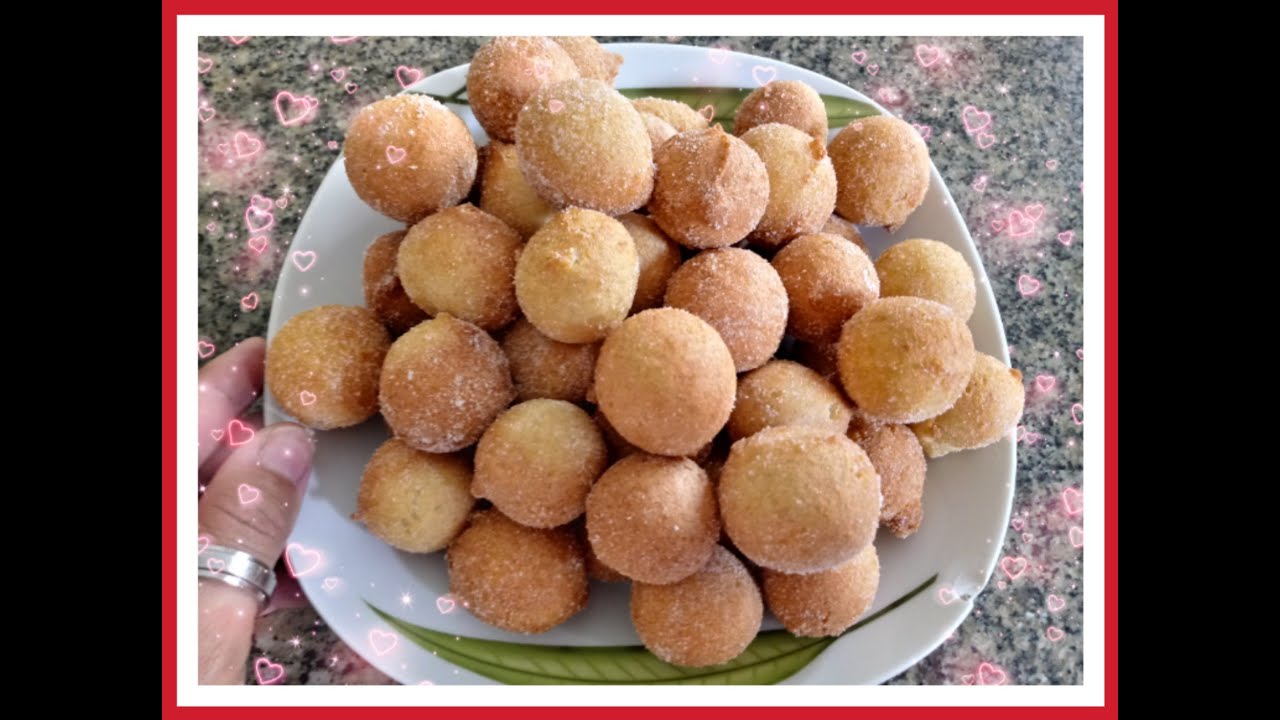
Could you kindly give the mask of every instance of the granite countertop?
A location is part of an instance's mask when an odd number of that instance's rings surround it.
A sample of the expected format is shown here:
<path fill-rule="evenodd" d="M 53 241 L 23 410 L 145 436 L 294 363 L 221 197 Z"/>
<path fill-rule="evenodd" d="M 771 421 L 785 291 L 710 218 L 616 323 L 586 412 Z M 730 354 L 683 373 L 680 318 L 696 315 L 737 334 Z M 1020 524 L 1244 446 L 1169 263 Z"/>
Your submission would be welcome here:
<path fill-rule="evenodd" d="M 1000 308 L 1014 365 L 1022 370 L 1027 391 L 1026 413 L 1018 434 L 1018 471 L 1012 521 L 993 581 L 977 599 L 973 612 L 939 649 L 890 682 L 894 684 L 973 684 L 983 662 L 986 681 L 1003 671 L 1009 684 L 1078 684 L 1083 682 L 1082 517 L 1077 507 L 1083 474 L 1083 243 L 1082 228 L 1083 46 L 1081 38 L 627 37 L 600 41 L 647 41 L 722 46 L 806 67 L 874 96 L 901 117 L 922 127 L 932 155 L 975 239 Z M 221 349 L 251 335 L 265 335 L 275 283 L 293 233 L 322 178 L 337 157 L 348 119 L 363 105 L 398 91 L 397 66 L 417 68 L 427 75 L 468 61 L 484 38 L 285 38 L 253 37 L 238 44 L 216 37 L 200 39 L 199 328 L 201 339 Z M 266 655 L 285 665 L 288 683 L 392 683 L 341 642 L 309 606 L 277 609 L 259 619 L 253 656 Z M 255 194 L 275 201 L 275 225 L 261 253 L 250 246 L 242 215 Z M 303 126 L 284 126 L 277 117 L 273 101 L 282 90 L 318 100 L 315 118 Z"/>

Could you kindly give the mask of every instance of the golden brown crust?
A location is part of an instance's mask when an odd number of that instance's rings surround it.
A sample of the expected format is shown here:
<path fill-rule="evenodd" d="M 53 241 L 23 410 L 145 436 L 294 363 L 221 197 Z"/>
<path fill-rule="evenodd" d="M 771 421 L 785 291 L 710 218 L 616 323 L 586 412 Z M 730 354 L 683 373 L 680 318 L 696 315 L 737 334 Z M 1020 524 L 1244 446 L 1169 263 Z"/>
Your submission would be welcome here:
<path fill-rule="evenodd" d="M 651 145 L 655 151 L 670 138 L 677 134 L 675 128 L 658 116 L 645 112 L 640 112 L 640 115 L 650 139 Z"/>
<path fill-rule="evenodd" d="M 770 193 L 765 213 L 748 237 L 751 242 L 766 248 L 778 248 L 796 236 L 819 232 L 831 215 L 835 205 L 836 189 L 835 173 L 826 152 L 825 140 L 816 139 L 793 127 L 778 123 L 758 125 L 742 135 L 742 140 L 755 150 L 765 164 L 769 177 Z"/>
<path fill-rule="evenodd" d="M 973 272 L 961 254 L 943 243 L 926 239 L 908 239 L 891 246 L 881 253 L 875 264 L 880 283 L 882 297 L 911 296 L 933 300 L 948 306 L 961 318 L 967 321 L 976 305 L 976 284 Z"/>
<path fill-rule="evenodd" d="M 809 574 L 787 574 L 767 569 L 763 571 L 763 589 L 768 607 L 791 633 L 800 637 L 838 636 L 854 624 L 873 602 L 879 580 L 879 560 L 874 546 L 869 545 L 850 560 L 830 570 Z"/>
<path fill-rule="evenodd" d="M 773 81 L 755 90 L 743 100 L 736 113 L 734 134 L 741 136 L 755 127 L 769 123 L 781 123 L 795 127 L 825 144 L 828 132 L 828 122 L 825 106 L 815 89 L 800 81 Z"/>
<path fill-rule="evenodd" d="M 635 109 L 643 113 L 648 113 L 661 119 L 668 124 L 678 133 L 693 130 L 701 130 L 707 128 L 709 124 L 708 118 L 689 106 L 681 102 L 663 98 L 648 97 L 632 100 L 632 104 Z"/>
<path fill-rule="evenodd" d="M 1001 439 L 1016 427 L 1024 407 L 1025 397 L 1021 372 L 984 353 L 976 353 L 974 368 L 963 393 L 950 409 L 938 416 L 912 426 L 928 457 L 940 457 L 954 451 L 984 447 Z"/>
<path fill-rule="evenodd" d="M 396 271 L 397 254 L 406 232 L 402 230 L 381 235 L 372 242 L 365 251 L 362 278 L 366 306 L 371 309 L 394 335 L 400 335 L 429 316 L 409 298 L 402 285 Z"/>
<path fill-rule="evenodd" d="M 634 239 L 640 264 L 639 276 L 635 298 L 629 314 L 661 305 L 671 276 L 681 264 L 682 258 L 679 246 L 670 239 L 650 218 L 634 213 L 629 213 L 616 218 Z"/>
<path fill-rule="evenodd" d="M 847 431 L 852 408 L 838 388 L 815 371 L 795 362 L 784 360 L 774 360 L 740 378 L 735 406 L 729 420 L 728 428 L 730 436 L 735 440 L 750 436 L 765 428 L 787 425 L 799 425 L 830 433 L 843 433 Z"/>
<path fill-rule="evenodd" d="M 545 398 L 577 402 L 583 401 L 591 384 L 600 343 L 569 344 L 556 341 L 543 335 L 527 319 L 521 318 L 506 331 L 501 345 L 508 358 L 518 400 L 523 401 L 538 398 Z"/>
<path fill-rule="evenodd" d="M 818 344 L 833 343 L 839 338 L 843 324 L 856 313 L 879 296 L 879 282 L 872 260 L 855 245 L 838 236 L 819 233 L 795 238 L 773 258 L 772 263 L 786 288 L 790 304 L 787 332 L 801 340 Z"/>
<path fill-rule="evenodd" d="M 464 458 L 453 454 L 430 454 L 415 449 L 398 439 L 392 437 L 377 449 L 364 470 L 357 496 L 357 509 L 352 518 L 366 525 L 370 532 L 393 547 L 409 552 L 427 553 L 442 549 L 460 533 L 474 504 L 469 491 L 472 475 L 470 466 Z"/>
<path fill-rule="evenodd" d="M 846 238 L 855 244 L 865 253 L 869 255 L 870 251 L 865 241 L 854 224 L 832 213 L 819 232 L 827 234 L 837 235 Z"/>
<path fill-rule="evenodd" d="M 930 182 L 931 168 L 927 147 L 919 134 L 911 125 L 896 117 L 882 115 L 859 119 L 846 127 L 831 141 L 828 151 L 836 173 L 838 188 L 836 210 L 844 218 L 860 225 L 885 226 L 892 230 L 902 225 L 910 214 L 922 204 Z"/>
<path fill-rule="evenodd" d="M 847 435 L 864 449 L 880 476 L 883 499 L 880 521 L 882 526 L 900 538 L 908 537 L 918 531 L 923 515 L 922 500 L 927 464 L 921 444 L 911 429 L 904 425 L 878 422 L 856 410 Z"/>
<path fill-rule="evenodd" d="M 572 59 L 581 76 L 596 79 L 612 85 L 624 60 L 621 55 L 608 51 L 591 36 L 553 36 L 551 39 L 561 46 Z"/>
<path fill-rule="evenodd" d="M 560 44 L 547 37 L 506 36 L 494 38 L 478 49 L 472 59 L 467 78 L 468 101 L 473 114 L 490 138 L 505 142 L 514 142 L 518 115 L 526 102 L 543 86 L 579 76 L 579 71 L 572 57 Z"/>
<path fill-rule="evenodd" d="M 555 209 L 540 197 L 523 176 L 515 145 L 494 141 L 487 146 L 480 183 L 480 208 L 502 220 L 522 235 L 526 239 L 543 226 L 555 213 Z"/>

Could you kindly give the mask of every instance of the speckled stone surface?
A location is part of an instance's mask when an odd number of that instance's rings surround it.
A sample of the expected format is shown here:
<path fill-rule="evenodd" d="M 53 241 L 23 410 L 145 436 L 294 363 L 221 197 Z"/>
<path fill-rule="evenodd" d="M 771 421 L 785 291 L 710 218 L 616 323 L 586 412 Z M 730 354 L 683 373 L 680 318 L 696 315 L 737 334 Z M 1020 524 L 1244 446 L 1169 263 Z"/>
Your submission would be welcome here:
<path fill-rule="evenodd" d="M 964 683 L 1077 684 L 1083 681 L 1081 514 L 1077 507 L 1082 478 L 1083 283 L 1082 188 L 1083 47 L 1080 38 L 664 38 L 600 38 L 714 45 L 764 56 L 817 71 L 869 94 L 927 134 L 929 149 L 977 243 L 1001 311 L 1015 366 L 1023 370 L 1028 406 L 1019 434 L 1017 491 L 1001 564 L 971 614 L 942 647 L 890 682 L 897 684 L 959 684 Z M 360 38 L 342 45 L 327 38 L 251 38 L 237 46 L 224 37 L 199 41 L 201 90 L 199 213 L 199 330 L 202 340 L 220 349 L 266 330 L 273 289 L 292 234 L 325 173 L 336 158 L 348 119 L 360 106 L 399 90 L 396 67 L 418 68 L 426 75 L 468 61 L 482 38 Z M 274 611 L 259 620 L 253 657 L 265 655 L 285 666 L 287 683 L 391 683 L 339 640 L 306 605 Z M 274 226 L 263 232 L 246 232 L 248 206 L 273 202 Z M 281 91 L 297 98 L 280 117 L 274 103 Z M 312 101 L 313 116 L 303 124 L 285 125 Z"/>

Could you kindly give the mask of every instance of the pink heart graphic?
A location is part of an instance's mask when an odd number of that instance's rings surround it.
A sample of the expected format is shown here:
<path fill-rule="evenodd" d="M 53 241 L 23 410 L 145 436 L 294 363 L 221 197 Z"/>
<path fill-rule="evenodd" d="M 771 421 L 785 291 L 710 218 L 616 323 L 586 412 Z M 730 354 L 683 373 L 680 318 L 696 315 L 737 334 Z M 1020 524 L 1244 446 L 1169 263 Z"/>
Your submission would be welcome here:
<path fill-rule="evenodd" d="M 267 247 L 269 240 L 266 236 L 256 236 L 249 239 L 246 244 L 252 250 L 257 254 L 261 254 Z"/>
<path fill-rule="evenodd" d="M 1034 445 L 1043 437 L 1038 433 L 1031 431 L 1023 430 L 1019 439 L 1027 445 L 1029 446 Z"/>
<path fill-rule="evenodd" d="M 1074 403 L 1071 407 L 1070 413 L 1072 418 L 1076 425 L 1082 425 L 1084 421 L 1083 413 L 1084 409 L 1082 403 Z"/>
<path fill-rule="evenodd" d="M 890 106 L 899 106 L 905 104 L 906 98 L 905 94 L 896 88 L 888 87 L 882 87 L 877 93 L 877 98 L 883 103 Z"/>
<path fill-rule="evenodd" d="M 962 110 L 962 121 L 965 129 L 968 134 L 973 134 L 988 127 L 991 123 L 991 117 L 989 113 L 980 110 L 973 106 L 965 106 Z"/>
<path fill-rule="evenodd" d="M 338 150 L 338 142 L 331 140 L 326 143 L 326 147 L 331 150 Z"/>
<path fill-rule="evenodd" d="M 253 439 L 255 433 L 252 428 L 245 425 L 238 419 L 230 421 L 227 430 L 228 444 L 233 447 L 244 445 Z"/>
<path fill-rule="evenodd" d="M 561 100 L 554 98 L 548 101 L 548 111 L 553 114 L 558 114 L 564 109 L 565 105 Z"/>
<path fill-rule="evenodd" d="M 1056 379 L 1054 376 L 1046 375 L 1037 375 L 1035 379 L 1035 385 L 1040 392 L 1050 392 L 1056 384 Z"/>
<path fill-rule="evenodd" d="M 231 147 L 230 143 L 220 143 L 216 146 L 219 152 L 224 155 L 228 155 L 231 151 Z"/>
<path fill-rule="evenodd" d="M 228 38 L 233 44 L 238 46 L 241 45 L 248 40 L 252 36 L 229 36 Z"/>
<path fill-rule="evenodd" d="M 341 581 L 338 577 L 331 576 L 323 579 L 321 584 L 323 589 L 331 592 L 338 587 Z"/>
<path fill-rule="evenodd" d="M 997 218 L 991 221 L 991 225 L 994 231 L 998 233 L 1005 229 L 1007 225 L 1007 221 L 1003 218 Z"/>
<path fill-rule="evenodd" d="M 1082 499 L 1082 494 L 1080 490 L 1074 487 L 1068 487 L 1062 492 L 1061 496 L 1065 512 L 1070 516 L 1078 515 L 1083 510 Z"/>
<path fill-rule="evenodd" d="M 442 614 L 450 614 L 455 608 L 455 599 L 450 595 L 444 595 L 437 598 L 436 604 L 438 611 Z"/>
<path fill-rule="evenodd" d="M 988 185 L 988 177 L 984 175 L 978 178 L 972 185 L 973 189 L 978 192 L 984 192 Z"/>
<path fill-rule="evenodd" d="M 246 208 L 244 215 L 244 221 L 250 233 L 256 233 L 265 231 L 272 227 L 274 223 L 274 214 L 268 210 L 260 210 L 252 205 Z"/>
<path fill-rule="evenodd" d="M 336 82 L 341 82 L 346 75 L 346 68 L 336 68 L 329 72 L 330 77 Z"/>
<path fill-rule="evenodd" d="M 983 662 L 979 667 L 977 675 L 978 683 L 982 685 L 1002 685 L 1006 683 L 1007 676 L 1004 670 L 990 663 Z"/>
<path fill-rule="evenodd" d="M 423 76 L 423 72 L 419 69 L 401 65 L 395 69 L 395 77 L 402 88 L 406 88 L 410 85 L 420 80 Z"/>
<path fill-rule="evenodd" d="M 270 211 L 272 206 L 272 199 L 258 194 L 251 196 L 250 207 L 258 210 L 264 212 Z"/>
<path fill-rule="evenodd" d="M 402 161 L 407 156 L 407 150 L 393 145 L 388 145 L 385 151 L 388 161 L 393 165 Z"/>
<path fill-rule="evenodd" d="M 238 131 L 234 137 L 234 142 L 237 158 L 244 158 L 251 157 L 258 154 L 262 150 L 263 144 L 260 140 L 243 131 Z"/>
<path fill-rule="evenodd" d="M 238 499 L 242 505 L 250 504 L 260 499 L 261 495 L 260 489 L 244 483 L 240 483 L 237 489 Z"/>
<path fill-rule="evenodd" d="M 306 272 L 315 264 L 317 257 L 315 251 L 295 251 L 292 255 L 292 262 L 299 271 Z"/>
<path fill-rule="evenodd" d="M 198 353 L 200 358 L 203 359 L 207 358 L 213 355 L 217 348 L 212 344 L 205 341 L 198 341 Z"/>
<path fill-rule="evenodd" d="M 198 62 L 199 74 L 205 74 L 212 68 L 214 63 L 212 59 L 198 56 Z"/>
<path fill-rule="evenodd" d="M 1023 274 L 1018 279 L 1017 284 L 1020 294 L 1025 297 L 1031 296 L 1037 293 L 1041 288 L 1041 281 L 1031 276 Z"/>
<path fill-rule="evenodd" d="M 912 125 L 926 142 L 931 136 L 931 126 L 913 123 Z"/>
<path fill-rule="evenodd" d="M 286 565 L 291 575 L 296 578 L 304 576 L 318 569 L 322 561 L 322 555 L 318 550 L 308 549 L 298 543 L 290 543 L 287 547 L 284 556 Z M 295 564 L 292 556 L 296 553 L 305 563 Z"/>
<path fill-rule="evenodd" d="M 1032 218 L 1034 220 L 1038 220 L 1043 214 L 1044 209 L 1043 205 L 1039 203 L 1026 206 L 1024 209 L 1028 217 Z"/>
<path fill-rule="evenodd" d="M 1011 526 L 1015 531 L 1020 532 L 1025 525 L 1024 519 L 1019 517 L 1020 518 L 1014 518 L 1011 522 Z"/>
<path fill-rule="evenodd" d="M 1084 359 L 1084 352 L 1083 348 L 1079 348 L 1076 352 L 1076 356 L 1077 356 L 1079 360 L 1083 361 Z"/>
<path fill-rule="evenodd" d="M 851 54 L 852 61 L 859 65 L 863 65 L 867 58 L 867 53 L 864 51 L 856 51 Z"/>
<path fill-rule="evenodd" d="M 287 206 L 289 201 L 287 195 L 277 199 L 274 203 L 277 208 L 283 209 Z"/>
<path fill-rule="evenodd" d="M 976 140 L 977 144 L 980 148 L 985 150 L 995 143 L 996 139 L 994 135 L 985 132 L 981 132 L 976 135 Z"/>
<path fill-rule="evenodd" d="M 220 573 L 225 570 L 225 561 L 220 558 L 211 558 L 206 561 L 206 566 L 211 572 Z"/>
<path fill-rule="evenodd" d="M 1050 612 L 1057 612 L 1063 609 L 1066 605 L 1065 600 L 1058 596 L 1051 593 L 1046 600 L 1046 606 Z"/>
<path fill-rule="evenodd" d="M 305 406 L 309 406 L 315 402 L 317 398 L 315 394 L 306 390 L 304 390 L 299 393 L 300 403 Z"/>
<path fill-rule="evenodd" d="M 1045 167 L 1051 171 L 1056 170 L 1059 164 L 1057 159 L 1050 159 L 1045 161 Z"/>
<path fill-rule="evenodd" d="M 867 66 L 867 71 L 869 76 L 875 76 L 878 72 L 881 67 L 877 64 L 872 64 Z"/>
<path fill-rule="evenodd" d="M 1060 629 L 1050 625 L 1046 630 L 1046 635 L 1051 642 L 1056 642 L 1060 640 L 1064 637 L 1064 632 Z"/>
<path fill-rule="evenodd" d="M 276 684 L 282 681 L 285 675 L 285 670 L 281 664 L 271 662 L 267 657 L 259 657 L 254 664 L 254 671 L 256 679 L 260 685 L 265 685 Z"/>
<path fill-rule="evenodd" d="M 1074 231 L 1069 230 L 1060 233 L 1057 235 L 1057 239 L 1063 246 L 1071 246 L 1074 240 Z"/>
<path fill-rule="evenodd" d="M 700 109 L 698 112 L 709 122 L 713 120 L 715 116 L 715 106 L 708 104 Z"/>
<path fill-rule="evenodd" d="M 729 52 L 728 48 L 717 46 L 708 49 L 708 58 L 712 63 L 719 64 L 723 64 L 727 61 Z"/>
<path fill-rule="evenodd" d="M 345 84 L 344 88 L 347 94 L 353 94 L 359 87 L 357 83 L 352 82 Z"/>
<path fill-rule="evenodd" d="M 398 642 L 398 637 L 394 633 L 386 632 L 375 628 L 370 631 L 368 636 L 370 644 L 376 653 L 380 656 L 385 654 L 395 648 Z"/>
<path fill-rule="evenodd" d="M 927 68 L 932 66 L 938 62 L 942 55 L 940 48 L 924 44 L 916 45 L 915 56 L 922 66 Z"/>
<path fill-rule="evenodd" d="M 198 536 L 198 555 L 203 553 L 210 545 L 210 538 L 206 536 Z"/>
<path fill-rule="evenodd" d="M 225 430 L 221 428 L 217 428 L 210 431 L 210 435 L 215 442 L 220 442 L 225 435 Z"/>
<path fill-rule="evenodd" d="M 274 102 L 275 111 L 280 122 L 286 127 L 300 124 L 308 120 L 312 116 L 315 105 L 312 98 L 305 96 L 301 98 L 294 96 L 290 91 L 280 91 L 276 96 Z"/>
<path fill-rule="evenodd" d="M 937 593 L 939 601 L 944 605 L 949 605 L 961 599 L 958 594 L 951 587 L 942 587 Z"/>
<path fill-rule="evenodd" d="M 960 679 L 963 684 L 968 685 L 972 685 L 974 681 L 974 675 L 970 674 L 962 675 Z"/>
<path fill-rule="evenodd" d="M 1035 222 L 1019 211 L 1016 210 L 1010 213 L 1008 220 L 1009 233 L 1011 237 L 1024 237 L 1029 235 L 1035 230 Z"/>
<path fill-rule="evenodd" d="M 1021 537 L 1022 541 L 1026 544 L 1030 544 L 1033 540 L 1033 536 L 1029 533 L 1023 533 Z"/>
<path fill-rule="evenodd" d="M 777 68 L 773 66 L 754 65 L 752 69 L 752 76 L 758 85 L 764 86 L 775 79 L 777 74 Z"/>
<path fill-rule="evenodd" d="M 199 118 L 202 123 L 206 122 L 213 118 L 216 114 L 216 111 L 211 108 L 205 107 L 199 109 Z"/>
<path fill-rule="evenodd" d="M 1028 566 L 1028 560 L 1024 557 L 1018 557 L 1006 556 L 1001 561 L 1000 566 L 1003 572 L 1008 576 L 1010 580 L 1015 580 L 1023 574 Z"/>
<path fill-rule="evenodd" d="M 336 44 L 347 44 L 353 42 L 361 36 L 330 36 L 331 41 Z"/>
<path fill-rule="evenodd" d="M 1081 548 L 1083 544 L 1083 531 L 1081 527 L 1077 526 L 1074 526 L 1069 529 L 1069 540 L 1074 548 Z"/>
<path fill-rule="evenodd" d="M 242 310 L 249 311 L 255 310 L 258 305 L 259 299 L 257 292 L 251 292 L 242 298 L 241 299 L 240 303 Z"/>

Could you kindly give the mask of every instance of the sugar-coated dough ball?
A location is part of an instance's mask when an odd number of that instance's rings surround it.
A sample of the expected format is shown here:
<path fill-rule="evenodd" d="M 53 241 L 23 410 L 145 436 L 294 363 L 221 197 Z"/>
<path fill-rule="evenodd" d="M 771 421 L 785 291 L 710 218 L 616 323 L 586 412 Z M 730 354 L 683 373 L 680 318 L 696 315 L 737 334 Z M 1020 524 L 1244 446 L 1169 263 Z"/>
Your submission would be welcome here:
<path fill-rule="evenodd" d="M 623 56 L 606 50 L 591 36 L 555 36 L 551 38 L 566 51 L 572 59 L 582 77 L 592 78 L 612 85 L 623 62 Z"/>
<path fill-rule="evenodd" d="M 770 427 L 734 443 L 719 479 L 718 496 L 724 529 L 738 549 L 761 567 L 792 573 L 809 573 L 830 569 L 850 559 L 873 541 L 879 522 L 881 502 L 879 478 L 865 452 L 843 434 L 833 434 L 801 426 Z"/>
<path fill-rule="evenodd" d="M 871 259 L 855 245 L 840 237 L 819 233 L 795 238 L 775 256 L 772 262 L 786 288 L 790 304 L 787 332 L 799 339 L 815 343 L 831 343 L 839 339 L 843 323 L 879 296 L 879 280 Z"/>
<path fill-rule="evenodd" d="M 524 177 L 521 171 L 515 145 L 494 141 L 489 145 L 481 176 L 479 201 L 481 209 L 497 217 L 527 238 L 541 228 L 555 213 L 555 209 L 540 197 Z"/>
<path fill-rule="evenodd" d="M 501 345 L 508 358 L 518 400 L 545 398 L 575 402 L 583 402 L 591 385 L 600 343 L 569 344 L 556 341 L 543 335 L 527 320 L 521 317 L 506 333 Z"/>
<path fill-rule="evenodd" d="M 757 89 L 745 98 L 737 111 L 735 121 L 735 134 L 741 136 L 755 127 L 769 123 L 782 123 L 797 128 L 825 144 L 828 132 L 828 121 L 825 106 L 819 94 L 808 85 L 800 81 L 773 81 Z"/>
<path fill-rule="evenodd" d="M 675 128 L 658 116 L 645 112 L 641 112 L 640 115 L 650 139 L 651 144 L 655 151 L 659 147 L 667 140 L 677 134 Z"/>
<path fill-rule="evenodd" d="M 529 528 L 510 520 L 493 508 L 473 513 L 466 529 L 448 546 L 447 559 L 451 591 L 463 607 L 483 622 L 508 631 L 524 633 L 542 633 L 564 622 L 585 607 L 588 597 L 588 586 L 582 544 L 571 526 L 548 529 Z"/>
<path fill-rule="evenodd" d="M 537 90 L 546 85 L 579 76 L 579 71 L 572 57 L 560 44 L 547 37 L 500 36 L 494 38 L 481 47 L 472 58 L 467 77 L 468 102 L 477 120 L 491 139 L 509 142 L 515 141 L 515 129 L 521 109 Z"/>
<path fill-rule="evenodd" d="M 498 414 L 509 405 L 515 394 L 506 357 L 497 343 L 477 326 L 445 314 L 420 324 L 396 340 L 387 354 L 380 378 L 380 398 L 382 414 L 395 435 L 418 449 L 437 453 L 452 452 L 474 444 Z"/>
<path fill-rule="evenodd" d="M 462 120 L 438 102 L 422 94 L 402 94 L 380 100 L 361 109 L 350 122 L 344 149 L 345 168 L 355 193 L 374 209 L 397 220 L 411 224 L 438 210 L 455 205 L 467 196 L 476 177 L 477 155 L 475 143 Z"/>
<path fill-rule="evenodd" d="M 600 431 L 589 415 L 576 405 L 562 400 L 534 399 L 514 406 L 499 416 L 481 437 L 475 452 L 475 477 L 470 491 L 477 497 L 487 499 L 506 516 L 526 526 L 548 528 L 568 523 L 584 512 L 587 495 L 595 481 L 607 467 L 608 452 Z"/>
<path fill-rule="evenodd" d="M 691 313 L 675 308 L 656 308 L 633 315 L 604 340 L 597 363 L 594 386 L 598 404 L 612 426 L 630 443 L 650 453 L 672 456 L 694 455 L 713 439 L 729 418 L 736 390 L 736 377 L 732 355 L 715 329 Z"/>
<path fill-rule="evenodd" d="M 586 536 L 585 523 L 580 523 L 580 540 L 584 549 L 586 569 L 589 578 L 605 582 L 630 582 L 629 578 L 608 566 L 596 556 Z"/>
<path fill-rule="evenodd" d="M 352 517 L 363 524 L 377 537 L 395 548 L 409 552 L 427 553 L 442 549 L 461 531 L 474 504 L 469 489 L 472 474 L 470 466 L 464 458 L 451 454 L 432 454 L 416 450 L 399 439 L 391 438 L 377 449 L 364 470 L 357 496 L 357 508 Z"/>
<path fill-rule="evenodd" d="M 691 130 L 699 130 L 707 128 L 709 124 L 708 118 L 696 110 L 682 102 L 663 98 L 647 97 L 633 100 L 632 104 L 638 111 L 651 114 L 663 120 L 679 133 Z"/>
<path fill-rule="evenodd" d="M 653 160 L 657 167 L 652 199 L 649 205 L 650 216 L 672 239 L 690 248 L 701 249 L 728 246 L 745 238 L 756 226 L 763 215 L 769 199 L 769 177 L 764 163 L 752 148 L 717 125 L 707 129 L 683 132 L 669 139 L 654 152 Z"/>
<path fill-rule="evenodd" d="M 892 116 L 882 115 L 857 120 L 846 127 L 831 141 L 828 151 L 836 172 L 838 188 L 836 210 L 844 218 L 860 225 L 885 226 L 892 231 L 903 224 L 911 213 L 922 204 L 930 182 L 931 168 L 927 148 L 919 133 L 907 122 Z"/>
<path fill-rule="evenodd" d="M 923 449 L 914 432 L 906 425 L 877 422 L 860 411 L 856 411 L 849 427 L 848 435 L 864 449 L 880 476 L 883 501 L 880 523 L 897 537 L 904 538 L 916 532 L 921 524 L 923 515 L 922 500 L 927 464 Z"/>
<path fill-rule="evenodd" d="M 738 383 L 737 400 L 728 424 L 730 436 L 735 440 L 750 436 L 765 428 L 787 425 L 800 425 L 831 433 L 845 433 L 853 410 L 838 388 L 815 371 L 798 363 L 786 360 L 774 360 L 743 376 Z"/>
<path fill-rule="evenodd" d="M 430 315 L 447 313 L 472 323 L 487 331 L 498 330 L 512 322 L 518 313 L 513 276 L 522 241 L 519 234 L 499 219 L 469 204 L 464 204 L 435 213 L 416 224 L 409 230 L 399 250 L 397 271 L 406 292 L 415 303 Z"/>
<path fill-rule="evenodd" d="M 636 294 L 629 314 L 661 305 L 671 275 L 680 265 L 682 260 L 679 246 L 675 243 L 648 217 L 634 213 L 629 213 L 616 218 L 627 230 L 635 243 L 640 265 Z"/>
<path fill-rule="evenodd" d="M 396 272 L 396 263 L 399 249 L 406 232 L 398 231 L 378 236 L 365 251 L 362 277 L 365 302 L 366 306 L 374 312 L 393 334 L 401 334 L 427 318 L 427 314 L 408 297 Z"/>
<path fill-rule="evenodd" d="M 945 305 L 921 298 L 898 297 L 876 300 L 852 317 L 842 330 L 837 349 L 841 383 L 851 399 L 871 417 L 885 422 L 916 423 L 939 415 L 953 406 L 964 390 L 974 367 L 975 352 L 972 336 L 964 321 Z"/>
<path fill-rule="evenodd" d="M 808 574 L 787 574 L 767 569 L 763 571 L 763 589 L 768 608 L 783 624 L 789 632 L 800 637 L 813 637 L 838 636 L 853 625 L 856 621 L 872 604 L 878 587 L 880 571 L 877 552 L 871 544 L 849 560 L 829 570 Z"/>
<path fill-rule="evenodd" d="M 575 206 L 599 211 L 611 215 L 619 215 L 639 208 L 647 202 L 653 189 L 653 151 L 648 132 L 640 115 L 622 95 L 600 80 L 578 78 L 548 85 L 534 94 L 520 114 L 516 129 L 517 149 L 523 174 L 539 195 L 557 207 Z"/>
<path fill-rule="evenodd" d="M 854 224 L 832 213 L 819 232 L 827 234 L 831 234 L 846 238 L 857 245 L 864 253 L 871 254 L 869 249 L 857 228 Z"/>
<path fill-rule="evenodd" d="M 834 209 L 836 193 L 836 178 L 830 160 L 827 156 L 825 140 L 813 138 L 794 127 L 778 123 L 767 123 L 753 128 L 741 136 L 742 140 L 755 150 L 765 164 L 769 177 L 770 193 L 765 213 L 747 239 L 766 248 L 777 248 L 795 236 L 819 232 Z"/>
<path fill-rule="evenodd" d="M 973 272 L 964 258 L 959 252 L 940 242 L 926 239 L 909 239 L 889 246 L 875 262 L 881 289 L 881 297 L 910 296 L 934 300 L 950 307 L 960 318 L 967 320 L 972 314 L 976 301 L 976 284 Z"/>
<path fill-rule="evenodd" d="M 912 426 L 928 457 L 937 458 L 955 451 L 985 447 L 999 440 L 1015 428 L 1024 408 L 1025 393 L 1020 372 L 1007 366 L 996 358 L 983 353 L 976 353 L 973 371 L 961 395 L 950 409 L 940 415 Z"/>
<path fill-rule="evenodd" d="M 324 305 L 299 313 L 288 320 L 271 340 L 265 359 L 265 382 L 277 403 L 284 411 L 304 425 L 323 430 L 352 426 L 364 422 L 378 411 L 379 372 L 391 343 L 389 334 L 374 312 L 365 308 L 336 305 Z"/>
<path fill-rule="evenodd" d="M 687 458 L 673 458 L 637 453 L 628 456 L 610 467 L 591 489 L 586 501 L 586 515 L 588 540 L 597 557 L 609 567 L 636 581 L 660 584 L 676 582 L 694 573 L 706 563 L 716 545 L 720 531 L 714 489 L 702 468 Z"/>
<path fill-rule="evenodd" d="M 763 618 L 763 605 L 759 589 L 742 562 L 726 549 L 717 546 L 708 562 L 702 569 L 679 582 L 667 585 L 655 585 L 638 582 L 632 584 L 630 603 L 632 622 L 644 646 L 662 661 L 685 667 L 716 666 L 740 655 L 757 635 Z"/>
<path fill-rule="evenodd" d="M 550 338 L 567 343 L 587 343 L 601 339 L 626 318 L 635 297 L 639 273 L 639 262 L 633 237 L 620 222 L 599 212 L 578 208 L 568 208 L 555 216 L 528 240 L 516 266 L 515 287 L 520 309 L 535 327 Z"/>
<path fill-rule="evenodd" d="M 786 327 L 788 312 L 787 294 L 781 279 L 768 262 L 753 252 L 738 248 L 720 248 L 702 252 L 685 262 L 669 279 L 665 298 L 667 305 L 689 311 L 715 328 L 731 352 L 737 372 L 744 372 L 763 365 L 778 349 Z"/>

